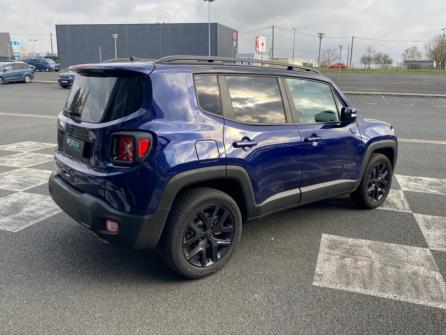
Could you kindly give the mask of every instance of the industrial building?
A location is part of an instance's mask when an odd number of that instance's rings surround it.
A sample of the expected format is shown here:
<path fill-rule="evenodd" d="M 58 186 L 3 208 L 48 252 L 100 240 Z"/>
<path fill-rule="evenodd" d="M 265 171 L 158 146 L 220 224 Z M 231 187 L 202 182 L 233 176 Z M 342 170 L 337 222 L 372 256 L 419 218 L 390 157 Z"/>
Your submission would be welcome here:
<path fill-rule="evenodd" d="M 188 55 L 208 55 L 208 23 L 170 23 L 168 24 L 92 24 L 56 25 L 58 52 L 61 66 L 68 66 L 81 63 L 92 63 L 115 58 L 115 51 L 117 58 L 127 58 L 131 56 L 147 59 L 157 59 L 164 56 L 177 54 Z M 211 55 L 233 57 L 237 55 L 238 39 L 238 31 L 217 23 L 211 23 Z"/>

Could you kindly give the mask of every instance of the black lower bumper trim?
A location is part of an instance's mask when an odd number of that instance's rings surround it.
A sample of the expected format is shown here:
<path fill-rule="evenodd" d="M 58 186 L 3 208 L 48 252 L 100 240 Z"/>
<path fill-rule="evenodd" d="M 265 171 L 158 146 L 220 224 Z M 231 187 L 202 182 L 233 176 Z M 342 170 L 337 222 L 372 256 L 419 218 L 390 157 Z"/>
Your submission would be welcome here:
<path fill-rule="evenodd" d="M 60 208 L 71 217 L 95 233 L 101 238 L 111 243 L 129 248 L 140 249 L 154 247 L 159 241 L 168 212 L 167 210 L 158 210 L 154 215 L 134 215 L 118 211 L 110 206 L 105 201 L 87 193 L 83 193 L 74 188 L 63 180 L 57 173 L 53 173 L 50 177 L 49 182 L 49 190 L 53 199 Z M 116 220 L 119 224 L 120 230 L 118 235 L 113 235 L 106 233 L 104 225 L 106 219 Z"/>

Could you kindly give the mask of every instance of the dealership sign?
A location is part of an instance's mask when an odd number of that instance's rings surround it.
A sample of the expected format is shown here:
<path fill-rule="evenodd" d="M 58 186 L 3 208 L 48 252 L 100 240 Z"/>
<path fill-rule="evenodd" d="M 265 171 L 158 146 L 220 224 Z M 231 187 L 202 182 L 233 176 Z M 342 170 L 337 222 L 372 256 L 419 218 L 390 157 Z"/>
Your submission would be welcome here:
<path fill-rule="evenodd" d="M 11 46 L 15 48 L 20 47 L 20 43 L 21 45 L 20 41 L 16 40 L 11 40 Z"/>
<path fill-rule="evenodd" d="M 255 49 L 257 53 L 266 53 L 266 37 L 259 35 L 257 35 L 256 38 Z"/>

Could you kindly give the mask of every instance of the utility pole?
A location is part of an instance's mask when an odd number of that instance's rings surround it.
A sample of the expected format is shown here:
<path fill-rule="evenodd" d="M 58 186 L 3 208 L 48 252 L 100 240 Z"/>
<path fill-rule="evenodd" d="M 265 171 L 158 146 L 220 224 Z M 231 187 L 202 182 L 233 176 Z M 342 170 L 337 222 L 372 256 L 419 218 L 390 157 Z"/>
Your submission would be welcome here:
<path fill-rule="evenodd" d="M 356 37 L 352 36 L 351 44 L 350 53 L 350 61 L 349 65 L 350 69 L 352 66 L 353 52 L 354 38 Z"/>
<path fill-rule="evenodd" d="M 292 59 L 294 65 L 295 59 L 295 45 L 296 33 L 297 29 L 296 28 L 292 28 L 293 32 L 293 46 Z"/>
<path fill-rule="evenodd" d="M 338 76 L 340 80 L 341 71 L 341 67 L 340 65 L 342 62 L 342 50 L 343 46 L 341 45 L 339 45 L 339 59 L 338 72 Z"/>
<path fill-rule="evenodd" d="M 216 0 L 205 0 L 203 1 L 208 2 L 208 55 L 210 58 L 211 54 L 211 31 L 210 14 L 211 16 L 210 8 L 211 2 L 213 2 Z"/>
<path fill-rule="evenodd" d="M 346 63 L 347 67 L 349 67 L 350 61 L 349 62 L 350 52 L 350 45 L 348 45 L 347 54 L 347 59 Z"/>
<path fill-rule="evenodd" d="M 51 52 L 52 56 L 54 54 L 53 47 L 53 34 L 54 33 L 50 32 L 50 38 Z"/>
<path fill-rule="evenodd" d="M 98 47 L 99 53 L 99 61 L 102 62 L 102 47 L 100 46 Z"/>
<path fill-rule="evenodd" d="M 445 62 L 446 64 L 446 58 L 444 54 L 444 50 L 445 40 L 446 42 L 445 37 L 446 27 L 440 29 L 443 31 L 443 34 L 441 48 L 441 52 L 440 67 L 442 67 L 442 69 L 446 69 Z"/>
<path fill-rule="evenodd" d="M 317 34 L 319 38 L 319 43 L 318 60 L 318 68 L 320 68 L 320 64 L 321 52 L 321 48 L 322 38 L 324 37 L 324 33 L 317 33 Z"/>
<path fill-rule="evenodd" d="M 113 33 L 112 36 L 114 40 L 114 44 L 115 58 L 115 59 L 119 58 L 117 56 L 117 40 L 119 36 L 119 34 L 117 33 Z"/>
<path fill-rule="evenodd" d="M 275 27 L 276 26 L 272 25 L 272 42 L 271 55 L 271 59 L 274 60 L 274 50 L 275 34 Z"/>

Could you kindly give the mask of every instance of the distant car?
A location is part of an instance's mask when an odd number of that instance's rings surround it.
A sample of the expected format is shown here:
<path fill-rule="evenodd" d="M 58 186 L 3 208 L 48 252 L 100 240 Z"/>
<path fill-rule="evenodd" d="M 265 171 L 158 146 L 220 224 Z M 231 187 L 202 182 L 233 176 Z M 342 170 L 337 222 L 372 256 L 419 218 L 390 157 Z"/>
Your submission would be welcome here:
<path fill-rule="evenodd" d="M 72 85 L 75 78 L 76 73 L 73 71 L 69 70 L 68 72 L 60 73 L 58 77 L 58 83 L 60 87 L 65 88 L 70 88 Z"/>
<path fill-rule="evenodd" d="M 30 58 L 26 60 L 27 63 L 35 67 L 36 71 L 44 71 L 48 72 L 53 71 L 58 72 L 60 69 L 60 65 L 55 62 L 51 59 L 47 58 Z"/>
<path fill-rule="evenodd" d="M 331 69 L 344 69 L 348 67 L 346 64 L 342 63 L 335 63 L 337 64 L 333 64 L 328 67 Z"/>
<path fill-rule="evenodd" d="M 33 78 L 33 68 L 25 62 L 15 61 L 12 62 L 0 62 L 0 85 L 10 82 L 21 82 L 30 83 Z"/>

